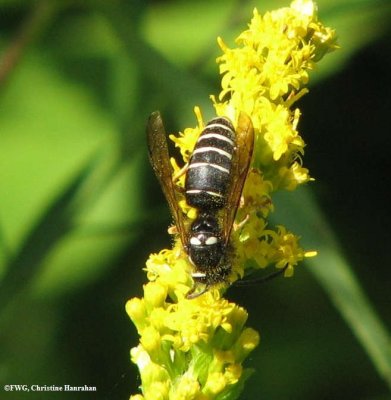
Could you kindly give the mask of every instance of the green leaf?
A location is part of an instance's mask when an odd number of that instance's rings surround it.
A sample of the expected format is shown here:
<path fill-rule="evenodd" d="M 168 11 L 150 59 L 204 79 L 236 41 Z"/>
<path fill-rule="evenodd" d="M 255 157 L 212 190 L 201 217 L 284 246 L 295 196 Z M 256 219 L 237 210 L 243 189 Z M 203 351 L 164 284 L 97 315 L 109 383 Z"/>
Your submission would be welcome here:
<path fill-rule="evenodd" d="M 76 202 L 81 190 L 91 174 L 94 170 L 94 165 L 97 161 L 95 156 L 80 172 L 53 203 L 45 212 L 45 213 L 26 238 L 15 256 L 9 262 L 0 287 L 0 307 L 4 307 L 11 298 L 12 298 L 28 285 L 39 271 L 42 262 L 44 258 L 54 245 L 71 230 L 73 224 Z"/>
<path fill-rule="evenodd" d="M 318 256 L 308 259 L 309 269 L 328 295 L 333 304 L 349 326 L 367 353 L 378 372 L 391 389 L 391 337 L 354 274 L 352 266 L 348 262 L 338 244 L 332 231 L 310 191 L 305 187 L 292 193 L 277 194 L 275 201 L 277 211 L 273 219 L 280 224 L 282 220 L 291 229 L 302 236 L 302 244 L 305 249 L 314 249 L 318 251 Z"/>
<path fill-rule="evenodd" d="M 110 267 L 112 258 L 128 244 L 131 237 L 131 225 L 140 220 L 141 210 L 140 175 L 139 171 L 143 160 L 142 154 L 135 156 L 136 146 L 128 154 L 131 160 L 121 158 L 116 149 L 119 145 L 120 137 L 109 114 L 103 111 L 85 87 L 76 84 L 57 71 L 55 61 L 49 57 L 30 53 L 15 72 L 0 100 L 0 123 L 2 127 L 0 138 L 0 168 L 1 172 L 0 203 L 3 253 L 0 260 L 4 280 L 3 284 L 9 291 L 2 290 L 2 299 L 39 278 L 37 289 L 68 290 L 78 282 L 91 280 L 101 269 Z M 104 226 L 105 234 L 99 233 L 92 226 Z M 87 160 L 96 160 L 90 166 L 86 167 Z M 135 145 L 139 134 L 132 139 Z"/>

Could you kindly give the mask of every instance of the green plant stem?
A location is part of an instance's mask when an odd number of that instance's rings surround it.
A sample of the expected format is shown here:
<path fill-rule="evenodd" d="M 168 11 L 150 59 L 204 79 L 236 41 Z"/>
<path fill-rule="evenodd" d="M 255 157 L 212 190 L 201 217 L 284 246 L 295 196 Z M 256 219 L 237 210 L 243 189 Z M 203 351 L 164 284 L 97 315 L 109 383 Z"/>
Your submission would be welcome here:
<path fill-rule="evenodd" d="M 54 9 L 53 5 L 50 1 L 44 0 L 39 2 L 38 2 L 21 26 L 20 29 L 10 43 L 4 52 L 0 60 L 0 88 L 2 88 L 17 65 L 20 61 L 27 47 L 44 28 L 51 19 Z"/>

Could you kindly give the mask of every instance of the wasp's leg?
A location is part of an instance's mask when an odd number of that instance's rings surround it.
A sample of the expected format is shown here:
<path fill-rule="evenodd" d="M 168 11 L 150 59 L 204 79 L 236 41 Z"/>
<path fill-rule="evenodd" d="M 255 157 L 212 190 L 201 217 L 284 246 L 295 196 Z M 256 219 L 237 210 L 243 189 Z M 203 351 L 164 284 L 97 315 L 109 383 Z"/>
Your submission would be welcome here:
<path fill-rule="evenodd" d="M 179 179 L 181 177 L 186 173 L 188 169 L 189 163 L 186 163 L 179 171 L 173 174 L 172 179 L 172 180 L 175 184 Z"/>
<path fill-rule="evenodd" d="M 241 221 L 238 223 L 234 223 L 234 224 L 233 228 L 235 232 L 236 231 L 242 228 L 248 221 L 250 217 L 250 216 L 248 213 L 245 218 Z"/>

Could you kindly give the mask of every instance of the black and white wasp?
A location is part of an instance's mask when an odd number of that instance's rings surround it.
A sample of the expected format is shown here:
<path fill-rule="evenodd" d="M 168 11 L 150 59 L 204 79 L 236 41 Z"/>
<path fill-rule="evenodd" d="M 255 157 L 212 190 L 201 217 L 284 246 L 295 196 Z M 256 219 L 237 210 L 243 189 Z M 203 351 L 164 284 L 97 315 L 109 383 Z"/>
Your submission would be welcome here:
<path fill-rule="evenodd" d="M 211 120 L 200 134 L 188 163 L 184 168 L 185 174 L 184 196 L 188 205 L 197 209 L 197 217 L 192 223 L 188 222 L 179 206 L 180 190 L 173 180 L 173 170 L 171 166 L 165 130 L 160 113 L 155 111 L 149 118 L 147 129 L 148 146 L 150 161 L 169 205 L 178 232 L 183 246 L 194 268 L 192 275 L 195 284 L 188 294 L 188 298 L 197 297 L 216 284 L 226 282 L 232 268 L 228 252 L 231 233 L 246 177 L 250 166 L 254 144 L 254 133 L 251 119 L 244 113 L 240 113 L 236 129 L 227 117 L 218 117 Z M 203 289 L 198 291 L 198 285 L 203 285 Z"/>

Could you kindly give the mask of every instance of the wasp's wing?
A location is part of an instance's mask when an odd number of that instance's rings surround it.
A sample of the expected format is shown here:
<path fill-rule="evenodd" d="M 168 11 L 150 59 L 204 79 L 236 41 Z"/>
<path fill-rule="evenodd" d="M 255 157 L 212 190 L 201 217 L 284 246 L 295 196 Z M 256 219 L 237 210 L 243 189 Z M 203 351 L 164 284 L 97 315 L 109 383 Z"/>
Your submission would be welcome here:
<path fill-rule="evenodd" d="M 149 158 L 154 171 L 159 181 L 170 208 L 172 214 L 178 231 L 180 235 L 183 247 L 186 247 L 186 236 L 182 212 L 179 207 L 176 192 L 172 178 L 172 169 L 170 161 L 166 135 L 160 112 L 157 111 L 152 113 L 148 121 L 147 128 L 147 139 L 149 154 Z"/>
<path fill-rule="evenodd" d="M 226 242 L 228 242 L 240 200 L 243 188 L 251 162 L 254 145 L 254 132 L 252 122 L 249 116 L 243 112 L 240 113 L 236 132 L 236 149 L 233 160 L 231 185 L 228 192 L 226 211 L 223 218 L 223 223 L 224 235 Z"/>

